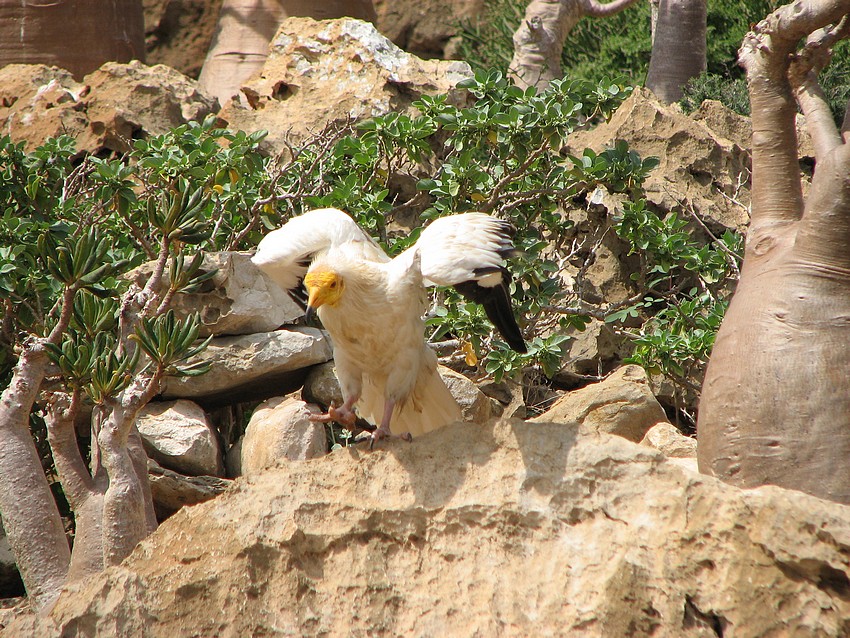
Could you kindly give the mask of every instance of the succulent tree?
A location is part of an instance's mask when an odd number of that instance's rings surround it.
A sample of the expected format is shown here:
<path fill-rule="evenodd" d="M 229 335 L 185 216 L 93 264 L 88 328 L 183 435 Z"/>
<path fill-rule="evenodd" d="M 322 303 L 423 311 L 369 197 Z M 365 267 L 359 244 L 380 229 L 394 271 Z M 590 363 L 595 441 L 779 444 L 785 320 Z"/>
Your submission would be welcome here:
<path fill-rule="evenodd" d="M 68 69 L 78 80 L 108 61 L 128 62 L 133 59 L 144 60 L 145 50 L 143 3 L 139 0 L 60 0 L 49 2 L 21 2 L 14 0 L 0 0 L 0 66 L 13 63 L 26 64 L 45 64 Z"/>
<path fill-rule="evenodd" d="M 158 393 L 164 376 L 199 374 L 205 370 L 185 361 L 205 347 L 197 316 L 176 317 L 168 308 L 173 295 L 196 288 L 214 273 L 202 269 L 201 248 L 242 241 L 258 225 L 263 206 L 257 180 L 268 180 L 257 145 L 262 136 L 227 135 L 228 149 L 219 144 L 225 134 L 210 123 L 180 127 L 170 134 L 135 143 L 137 149 L 126 158 L 77 160 L 72 139 L 58 138 L 29 153 L 6 138 L 0 140 L 0 297 L 3 305 L 0 368 L 5 388 L 0 399 L 0 512 L 27 590 L 36 607 L 49 604 L 67 579 L 81 579 L 126 557 L 137 542 L 156 527 L 145 454 L 135 425 L 139 410 Z M 76 530 L 73 552 L 69 552 L 68 541 L 30 430 L 41 422 L 46 430 L 55 470 L 74 516 Z M 152 274 L 142 286 L 123 276 L 131 268 L 152 259 Z M 76 429 L 88 421 L 91 445 L 82 447 Z"/>
<path fill-rule="evenodd" d="M 850 0 L 798 0 L 774 11 L 745 38 L 738 57 L 747 74 L 752 113 L 752 218 L 740 281 L 717 338 L 703 389 L 698 426 L 700 470 L 747 488 L 768 483 L 800 490 L 850 504 L 850 395 L 847 391 L 847 372 L 850 356 L 850 137 L 850 109 L 841 127 L 837 127 L 816 77 L 828 62 L 830 45 L 849 34 Z M 816 164 L 811 188 L 804 198 L 798 161 L 795 121 L 798 106 L 803 112 L 815 146 Z"/>

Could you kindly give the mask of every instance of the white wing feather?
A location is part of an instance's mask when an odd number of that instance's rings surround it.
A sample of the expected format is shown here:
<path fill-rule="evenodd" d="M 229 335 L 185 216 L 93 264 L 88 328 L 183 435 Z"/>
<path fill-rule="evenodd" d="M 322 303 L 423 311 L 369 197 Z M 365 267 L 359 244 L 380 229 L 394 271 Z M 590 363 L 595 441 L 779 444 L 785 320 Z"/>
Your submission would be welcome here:
<path fill-rule="evenodd" d="M 502 279 L 499 269 L 503 264 L 504 257 L 514 251 L 510 236 L 511 226 L 506 222 L 482 213 L 465 213 L 437 219 L 424 229 L 416 243 L 407 251 L 418 250 L 421 261 L 421 271 L 427 285 L 451 286 L 475 279 L 481 286 L 498 285 Z"/>
<path fill-rule="evenodd" d="M 356 250 L 362 258 L 372 261 L 385 262 L 389 259 L 377 243 L 363 231 L 347 213 L 338 209 L 327 208 L 313 210 L 291 219 L 280 228 L 271 232 L 262 239 L 252 260 L 254 264 L 280 286 L 287 290 L 296 288 L 304 276 L 312 260 L 334 248 L 345 246 L 350 250 Z"/>

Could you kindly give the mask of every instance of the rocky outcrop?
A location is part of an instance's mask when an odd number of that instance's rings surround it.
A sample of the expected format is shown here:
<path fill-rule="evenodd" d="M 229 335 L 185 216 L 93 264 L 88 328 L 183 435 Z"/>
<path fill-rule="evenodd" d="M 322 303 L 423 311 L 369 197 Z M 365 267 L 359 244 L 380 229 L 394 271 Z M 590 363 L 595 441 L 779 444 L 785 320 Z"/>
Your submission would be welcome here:
<path fill-rule="evenodd" d="M 210 371 L 198 377 L 167 377 L 162 392 L 164 399 L 188 398 L 210 407 L 231 403 L 265 399 L 286 394 L 300 388 L 310 366 L 328 361 L 332 356 L 331 346 L 320 329 L 305 327 L 297 327 L 292 329 L 240 336 L 215 338 L 205 350 L 190 361 L 190 363 L 202 362 L 210 364 Z"/>
<path fill-rule="evenodd" d="M 252 263 L 248 253 L 223 251 L 205 254 L 198 274 L 214 272 L 213 276 L 203 284 L 199 291 L 175 295 L 170 306 L 180 319 L 192 313 L 198 313 L 201 323 L 201 336 L 216 335 L 242 335 L 272 331 L 285 324 L 291 324 L 304 315 L 303 311 L 291 297 Z M 131 271 L 126 277 L 141 287 L 146 283 L 154 269 L 155 262 L 148 262 Z"/>
<path fill-rule="evenodd" d="M 165 402 L 150 402 L 140 412 L 136 424 L 148 456 L 167 468 L 190 475 L 222 476 L 224 472 L 223 461 L 216 433 L 210 424 L 204 411 L 195 403 L 185 400 Z"/>
<path fill-rule="evenodd" d="M 249 475 L 256 474 L 286 460 L 301 460 L 315 458 L 325 455 L 328 451 L 324 425 L 310 420 L 310 416 L 320 412 L 316 406 L 292 397 L 277 397 L 259 405 L 250 419 L 240 446 L 240 455 L 239 474 Z"/>
<path fill-rule="evenodd" d="M 603 381 L 566 394 L 557 401 L 545 412 L 531 421 L 536 422 L 555 422 L 567 424 L 579 424 L 590 430 L 618 435 L 635 442 L 641 441 L 649 429 L 666 418 L 665 412 L 650 390 L 648 378 L 642 367 L 635 365 L 627 365 L 618 369 Z"/>
<path fill-rule="evenodd" d="M 246 82 L 242 89 L 247 105 L 232 101 L 221 110 L 220 116 L 230 127 L 252 131 L 262 129 L 270 131 L 267 141 L 275 151 L 284 150 L 286 141 L 298 142 L 321 130 L 323 123 L 355 121 L 405 109 L 422 94 L 451 93 L 459 81 L 472 75 L 467 63 L 423 60 L 402 51 L 367 22 L 350 19 L 316 21 L 309 18 L 287 18 L 272 41 L 269 56 L 261 72 Z"/>
<path fill-rule="evenodd" d="M 607 122 L 587 131 L 576 132 L 569 139 L 569 153 L 580 156 L 586 147 L 599 153 L 619 140 L 625 140 L 631 150 L 637 151 L 641 157 L 658 157 L 661 164 L 649 174 L 644 186 L 648 200 L 663 211 L 691 207 L 710 226 L 716 230 L 727 228 L 740 231 L 748 225 L 749 187 L 749 153 L 746 146 L 742 146 L 739 134 L 735 133 L 736 140 L 727 139 L 701 121 L 687 116 L 674 105 L 661 105 L 647 89 L 636 89 Z"/>
<path fill-rule="evenodd" d="M 40 65 L 10 65 L 0 69 L 0 132 L 10 135 L 14 141 L 25 140 L 28 148 L 34 148 L 50 137 L 65 135 L 75 138 L 78 151 L 96 154 L 106 150 L 122 153 L 131 150 L 132 140 L 144 135 L 159 135 L 190 120 L 199 120 L 214 111 L 216 104 L 197 90 L 195 82 L 171 68 L 160 65 L 151 67 L 134 60 L 127 64 L 110 62 L 85 77 L 83 82 L 76 82 L 66 70 Z"/>
<path fill-rule="evenodd" d="M 349 448 L 310 462 L 293 462 L 245 480 L 214 501 L 182 510 L 139 546 L 126 562 L 66 591 L 46 618 L 19 620 L 9 630 L 17 636 L 102 635 L 164 636 L 323 635 L 327 636 L 528 635 L 700 637 L 711 636 L 846 635 L 850 621 L 850 508 L 771 486 L 745 492 L 667 463 L 661 453 L 605 434 L 581 433 L 577 426 L 501 421 L 491 425 L 457 424 L 429 434 L 410 444 L 398 441 L 370 454 Z"/>

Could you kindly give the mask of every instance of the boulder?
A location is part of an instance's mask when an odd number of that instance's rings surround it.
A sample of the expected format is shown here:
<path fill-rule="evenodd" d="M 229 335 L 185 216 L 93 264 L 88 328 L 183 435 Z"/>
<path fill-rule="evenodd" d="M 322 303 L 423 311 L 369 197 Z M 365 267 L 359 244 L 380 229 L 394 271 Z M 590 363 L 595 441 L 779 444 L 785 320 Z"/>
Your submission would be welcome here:
<path fill-rule="evenodd" d="M 723 635 L 749 638 L 788 635 L 845 636 L 850 628 L 850 508 L 772 486 L 746 491 L 677 468 L 658 452 L 614 436 L 581 432 L 577 426 L 502 421 L 488 425 L 454 424 L 409 442 L 388 442 L 372 453 L 349 447 L 317 460 L 289 463 L 241 480 L 217 499 L 177 512 L 118 566 L 68 587 L 47 615 L 14 620 L 9 635 L 50 637 L 64 635 L 200 636 L 299 635 L 350 636 L 647 636 L 689 638 Z"/>
<path fill-rule="evenodd" d="M 270 53 L 262 70 L 243 85 L 244 100 L 232 100 L 218 114 L 230 127 L 249 131 L 263 129 L 270 132 L 266 142 L 276 151 L 285 150 L 287 142 L 298 143 L 321 130 L 326 123 L 356 121 L 408 108 L 411 103 L 422 95 L 453 92 L 458 82 L 472 75 L 467 63 L 422 60 L 401 50 L 377 31 L 372 23 L 346 18 L 319 22 L 310 18 L 292 17 L 285 20 L 270 45 Z"/>
<path fill-rule="evenodd" d="M 42 65 L 8 65 L 0 70 L 0 130 L 16 141 L 25 140 L 30 150 L 49 138 L 64 134 L 76 138 L 78 151 L 98 154 L 104 151 L 129 152 L 134 139 L 144 135 L 159 135 L 190 120 L 200 120 L 215 110 L 215 101 L 201 94 L 193 80 L 166 66 L 147 66 L 136 60 L 126 64 L 109 62 L 85 77 L 83 82 L 76 82 L 66 70 Z"/>
<path fill-rule="evenodd" d="M 222 0 L 182 0 L 178 3 L 171 0 L 144 0 L 146 43 L 146 53 L 145 58 L 148 64 L 163 64 L 171 67 L 192 78 L 197 79 L 211 43 L 218 20 Z"/>
<path fill-rule="evenodd" d="M 464 375 L 449 368 L 441 365 L 438 370 L 442 379 L 461 408 L 463 419 L 470 422 L 481 423 L 487 422 L 491 415 L 491 403 L 487 396 L 469 379 Z"/>
<path fill-rule="evenodd" d="M 193 402 L 185 400 L 164 402 L 152 402 L 143 407 L 138 416 L 137 425 L 145 449 L 149 456 L 165 467 L 185 474 L 196 475 L 223 476 L 224 472 L 223 460 L 216 433 L 211 426 L 203 409 Z"/>
<path fill-rule="evenodd" d="M 161 522 L 178 511 L 184 506 L 193 505 L 212 499 L 223 492 L 231 482 L 226 479 L 208 475 L 200 476 L 186 476 L 162 467 L 153 460 L 148 459 L 148 473 L 157 519 Z"/>
<path fill-rule="evenodd" d="M 250 254 L 238 252 L 205 253 L 200 272 L 216 271 L 212 278 L 202 284 L 201 290 L 191 293 L 181 293 L 174 296 L 170 307 L 182 318 L 193 312 L 198 312 L 202 323 L 201 336 L 241 335 L 272 331 L 283 325 L 293 323 L 304 314 L 296 302 L 279 286 L 258 269 L 250 260 Z M 127 277 L 141 287 L 147 283 L 156 262 L 148 262 L 129 272 Z"/>
<path fill-rule="evenodd" d="M 342 392 L 335 371 L 334 362 L 330 361 L 312 368 L 307 375 L 302 391 L 302 397 L 304 401 L 325 406 L 333 405 L 340 406 L 343 401 Z"/>
<path fill-rule="evenodd" d="M 609 121 L 590 130 L 574 132 L 568 143 L 568 152 L 579 157 L 587 146 L 598 153 L 613 145 L 618 140 L 623 140 L 643 158 L 654 156 L 660 159 L 660 165 L 650 173 L 644 185 L 648 200 L 664 212 L 691 206 L 704 222 L 717 231 L 727 228 L 743 232 L 748 223 L 750 155 L 747 146 L 726 138 L 709 128 L 704 121 L 687 116 L 675 105 L 661 105 L 649 90 L 639 88 L 622 104 Z"/>
<path fill-rule="evenodd" d="M 241 475 L 252 475 L 272 467 L 280 460 L 299 460 L 316 458 L 327 454 L 328 450 L 324 425 L 310 420 L 309 416 L 320 412 L 318 407 L 293 397 L 276 397 L 265 402 L 258 406 L 249 422 L 241 444 L 240 465 Z"/>
<path fill-rule="evenodd" d="M 639 444 L 651 447 L 660 451 L 669 457 L 680 458 L 697 458 L 697 440 L 686 436 L 669 422 L 660 422 L 649 429 Z"/>
<path fill-rule="evenodd" d="M 552 408 L 530 421 L 537 422 L 554 422 L 568 424 L 577 423 L 590 430 L 615 434 L 635 442 L 640 442 L 652 426 L 667 419 L 664 410 L 652 394 L 645 371 L 638 365 L 627 365 L 620 368 L 604 380 L 566 394 L 553 404 Z"/>
<path fill-rule="evenodd" d="M 321 330 L 309 327 L 297 327 L 292 329 L 241 336 L 214 338 L 206 350 L 189 361 L 209 363 L 211 367 L 207 373 L 196 377 L 166 377 L 161 395 L 166 399 L 189 398 L 205 406 L 214 407 L 231 403 L 266 399 L 293 391 L 301 387 L 310 366 L 328 361 L 332 356 L 332 347 Z"/>

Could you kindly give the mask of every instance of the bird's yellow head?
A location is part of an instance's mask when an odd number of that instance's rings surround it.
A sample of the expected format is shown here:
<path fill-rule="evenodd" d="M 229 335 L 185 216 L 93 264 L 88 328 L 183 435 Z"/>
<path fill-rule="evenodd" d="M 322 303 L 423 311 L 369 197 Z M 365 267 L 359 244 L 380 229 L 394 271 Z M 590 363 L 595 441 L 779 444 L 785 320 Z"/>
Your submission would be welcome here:
<path fill-rule="evenodd" d="M 335 272 L 330 270 L 321 270 L 308 273 L 304 279 L 304 284 L 308 292 L 308 312 L 313 311 L 323 305 L 335 306 L 338 302 L 344 290 L 345 285 L 341 276 Z"/>

